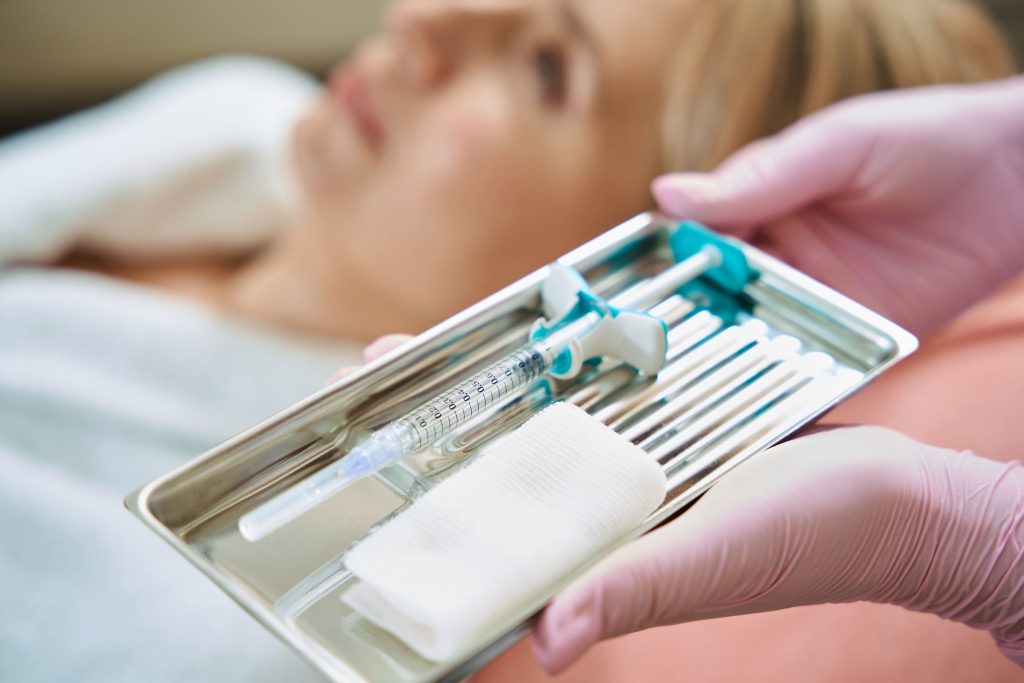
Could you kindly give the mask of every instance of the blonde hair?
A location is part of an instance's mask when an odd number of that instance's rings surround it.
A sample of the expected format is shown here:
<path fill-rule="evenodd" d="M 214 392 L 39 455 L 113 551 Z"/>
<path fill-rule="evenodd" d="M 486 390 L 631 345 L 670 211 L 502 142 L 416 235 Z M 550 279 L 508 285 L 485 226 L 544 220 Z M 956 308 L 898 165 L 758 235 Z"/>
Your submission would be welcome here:
<path fill-rule="evenodd" d="M 663 170 L 709 170 L 746 143 L 773 134 L 811 112 L 842 99 L 872 91 L 943 83 L 981 81 L 1014 74 L 1014 63 L 1004 39 L 985 13 L 970 0 L 693 0 L 694 6 L 670 71 L 663 129 Z"/>

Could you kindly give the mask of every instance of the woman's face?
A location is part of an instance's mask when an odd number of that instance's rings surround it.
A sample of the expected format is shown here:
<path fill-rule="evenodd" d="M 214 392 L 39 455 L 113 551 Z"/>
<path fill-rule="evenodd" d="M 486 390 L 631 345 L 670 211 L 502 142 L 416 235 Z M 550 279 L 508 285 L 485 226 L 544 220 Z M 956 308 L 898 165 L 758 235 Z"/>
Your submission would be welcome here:
<path fill-rule="evenodd" d="M 370 41 L 333 74 L 325 95 L 297 127 L 293 151 L 312 233 L 350 279 L 354 276 L 384 305 L 401 307 L 415 323 L 433 323 L 649 206 L 647 184 L 660 168 L 659 148 L 664 71 L 681 33 L 686 0 L 403 0 L 392 8 L 385 33 Z"/>

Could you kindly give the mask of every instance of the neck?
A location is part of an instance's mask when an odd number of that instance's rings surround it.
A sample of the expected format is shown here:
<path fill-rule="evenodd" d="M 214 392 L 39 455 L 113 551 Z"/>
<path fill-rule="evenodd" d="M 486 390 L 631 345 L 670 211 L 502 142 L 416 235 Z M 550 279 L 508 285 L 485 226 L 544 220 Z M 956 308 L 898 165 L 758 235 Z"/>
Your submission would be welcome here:
<path fill-rule="evenodd" d="M 367 342 L 387 333 L 417 331 L 428 323 L 402 302 L 395 301 L 385 292 L 376 290 L 359 271 L 334 254 L 327 255 L 322 246 L 307 237 L 308 233 L 300 229 L 282 238 L 237 272 L 226 289 L 222 304 L 228 309 L 275 325 L 328 336 Z"/>

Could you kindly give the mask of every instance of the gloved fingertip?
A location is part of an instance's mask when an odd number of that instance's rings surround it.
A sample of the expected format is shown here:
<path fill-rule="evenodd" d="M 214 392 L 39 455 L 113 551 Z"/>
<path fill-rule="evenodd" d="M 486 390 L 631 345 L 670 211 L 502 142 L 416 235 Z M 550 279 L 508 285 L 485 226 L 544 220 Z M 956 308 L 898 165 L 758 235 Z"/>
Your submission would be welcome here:
<path fill-rule="evenodd" d="M 652 181 L 651 191 L 660 208 L 664 213 L 677 218 L 701 220 L 703 194 L 701 190 L 701 184 L 708 181 L 698 174 L 677 173 L 659 176 Z"/>
<path fill-rule="evenodd" d="M 363 349 L 363 357 L 366 362 L 370 362 L 410 340 L 413 336 L 405 334 L 387 334 L 373 341 Z"/>
<path fill-rule="evenodd" d="M 535 630 L 532 640 L 532 649 L 536 660 L 540 667 L 549 675 L 554 675 L 559 672 L 556 671 L 553 665 L 554 656 L 550 644 L 539 639 Z"/>
<path fill-rule="evenodd" d="M 364 361 L 367 363 L 372 362 L 376 358 L 385 353 L 387 349 L 383 346 L 386 338 L 379 338 L 365 347 L 364 348 L 362 353 Z"/>
<path fill-rule="evenodd" d="M 564 670 L 577 660 L 595 643 L 600 639 L 600 620 L 594 612 L 589 601 L 573 604 L 560 603 L 556 600 L 541 616 L 533 632 L 533 650 L 539 664 L 549 675 L 554 675 Z"/>
<path fill-rule="evenodd" d="M 748 240 L 753 233 L 756 222 L 750 218 L 748 202 L 734 196 L 734 191 L 723 185 L 723 181 L 714 175 L 690 173 L 679 173 L 658 177 L 652 182 L 651 190 L 660 208 L 665 214 L 678 219 L 698 221 L 716 229 Z"/>

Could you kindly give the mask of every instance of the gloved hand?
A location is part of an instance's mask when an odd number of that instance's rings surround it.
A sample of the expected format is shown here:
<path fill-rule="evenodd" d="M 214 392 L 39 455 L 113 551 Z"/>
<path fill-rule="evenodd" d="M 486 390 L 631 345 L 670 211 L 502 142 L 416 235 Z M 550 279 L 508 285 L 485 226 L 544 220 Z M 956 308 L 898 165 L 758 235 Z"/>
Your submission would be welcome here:
<path fill-rule="evenodd" d="M 546 607 L 534 631 L 534 648 L 541 665 L 552 674 L 566 668 L 597 641 L 654 626 L 810 604 L 867 600 L 899 605 L 990 630 L 1007 657 L 1024 666 L 1024 470 L 1019 463 L 1003 464 L 968 454 L 923 445 L 897 433 L 877 427 L 857 427 L 824 432 L 785 443 L 755 457 L 730 472 L 686 513 L 617 551 L 589 571 Z"/>
<path fill-rule="evenodd" d="M 364 360 L 368 363 L 383 355 L 389 351 L 413 339 L 413 335 L 396 333 L 384 335 L 378 338 L 362 349 Z M 358 370 L 361 366 L 347 366 L 337 369 L 329 379 L 330 384 Z"/>
<path fill-rule="evenodd" d="M 670 174 L 656 179 L 652 189 L 663 211 L 676 217 L 694 219 L 747 239 L 919 334 L 931 331 L 1024 269 L 1024 77 L 982 85 L 933 88 L 864 96 L 833 106 L 798 123 L 783 133 L 740 150 L 712 174 Z"/>

